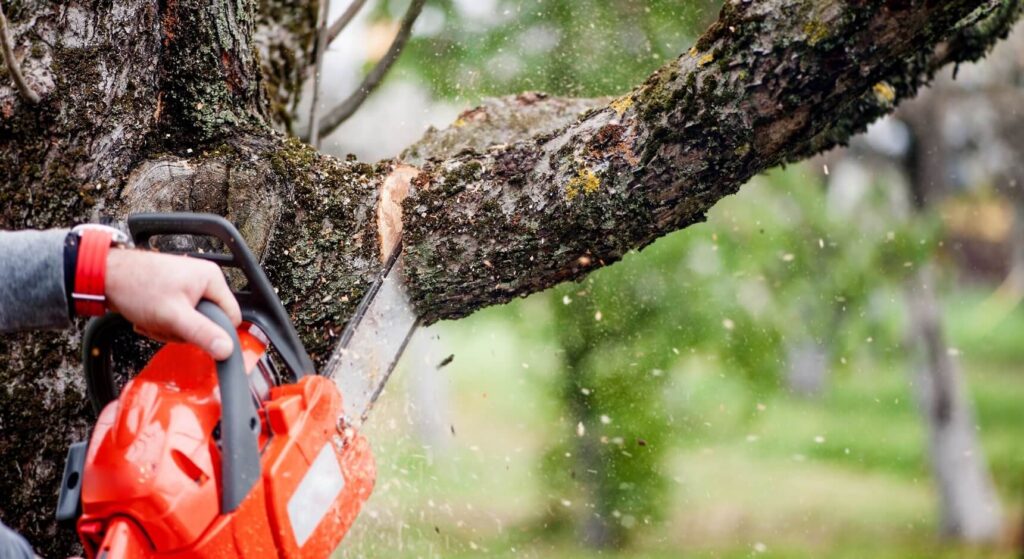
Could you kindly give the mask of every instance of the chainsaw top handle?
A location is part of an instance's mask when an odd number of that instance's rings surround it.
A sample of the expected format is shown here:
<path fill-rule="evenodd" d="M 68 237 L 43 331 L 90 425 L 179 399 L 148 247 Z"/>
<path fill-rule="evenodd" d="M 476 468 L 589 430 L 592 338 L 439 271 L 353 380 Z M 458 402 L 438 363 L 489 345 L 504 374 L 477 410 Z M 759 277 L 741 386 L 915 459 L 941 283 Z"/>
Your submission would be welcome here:
<path fill-rule="evenodd" d="M 257 436 L 260 429 L 260 424 L 251 394 L 238 335 L 231 321 L 219 306 L 207 300 L 202 300 L 196 307 L 199 312 L 222 328 L 232 338 L 233 352 L 226 360 L 216 362 L 221 401 L 221 412 L 222 476 L 221 513 L 227 513 L 235 510 L 246 496 L 259 478 L 261 470 Z"/>
<path fill-rule="evenodd" d="M 243 319 L 258 326 L 266 335 L 268 339 L 296 380 L 314 372 L 314 366 L 299 338 L 284 308 L 264 272 L 235 227 L 223 217 L 213 214 L 191 213 L 145 213 L 128 216 L 128 227 L 137 246 L 152 249 L 151 240 L 157 236 L 201 236 L 217 238 L 228 249 L 228 253 L 183 251 L 177 253 L 214 262 L 222 267 L 239 269 L 244 275 L 248 285 L 234 294 L 241 308 Z"/>

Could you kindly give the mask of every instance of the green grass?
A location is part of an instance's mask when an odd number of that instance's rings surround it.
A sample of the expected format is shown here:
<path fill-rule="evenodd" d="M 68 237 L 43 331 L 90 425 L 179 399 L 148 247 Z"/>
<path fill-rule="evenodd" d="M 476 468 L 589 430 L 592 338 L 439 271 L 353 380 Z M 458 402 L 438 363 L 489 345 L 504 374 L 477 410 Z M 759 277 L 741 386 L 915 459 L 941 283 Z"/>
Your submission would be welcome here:
<path fill-rule="evenodd" d="M 662 472 L 673 481 L 666 520 L 648 526 L 639 521 L 633 546 L 623 552 L 591 552 L 577 547 L 572 530 L 554 530 L 552 524 L 566 508 L 577 514 L 586 506 L 549 493 L 539 464 L 547 443 L 564 424 L 552 395 L 560 360 L 555 346 L 548 341 L 543 307 L 528 300 L 433 329 L 455 362 L 439 371 L 430 365 L 411 368 L 409 358 L 367 428 L 379 464 L 378 484 L 372 499 L 338 554 L 342 557 L 491 557 L 788 558 L 835 557 L 842 558 L 1015 557 L 1010 540 L 992 550 L 953 546 L 936 537 L 936 497 L 929 473 L 923 428 L 914 399 L 910 374 L 896 365 L 852 364 L 833 374 L 827 392 L 817 399 L 798 399 L 780 390 L 766 390 L 727 373 L 712 356 L 694 355 L 674 370 L 666 394 L 667 423 L 678 438 Z M 985 336 L 969 329 L 978 298 L 966 296 L 949 304 L 947 321 L 953 344 L 959 349 L 978 416 L 979 432 L 1010 523 L 1018 526 L 1024 487 L 1024 373 L 1019 365 L 1024 351 L 1009 340 L 1024 340 L 1024 313 L 1016 309 Z M 449 428 L 426 446 L 416 434 L 417 411 L 409 402 L 408 381 L 411 374 L 436 374 L 450 390 Z"/>

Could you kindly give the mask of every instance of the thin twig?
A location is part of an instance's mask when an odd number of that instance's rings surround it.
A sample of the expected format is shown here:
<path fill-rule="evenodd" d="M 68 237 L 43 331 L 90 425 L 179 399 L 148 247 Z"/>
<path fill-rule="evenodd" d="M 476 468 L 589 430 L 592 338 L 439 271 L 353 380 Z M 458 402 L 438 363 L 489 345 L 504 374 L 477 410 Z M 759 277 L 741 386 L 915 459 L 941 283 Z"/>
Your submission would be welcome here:
<path fill-rule="evenodd" d="M 312 100 L 310 108 L 309 133 L 309 143 L 315 148 L 319 149 L 320 139 L 319 127 L 320 117 L 318 108 L 324 56 L 326 47 L 329 42 L 327 38 L 327 20 L 329 16 L 330 0 L 321 0 L 318 21 L 318 31 L 315 62 L 314 67 L 314 82 Z"/>
<path fill-rule="evenodd" d="M 18 62 L 16 59 L 13 51 L 14 47 L 8 32 L 7 20 L 3 12 L 2 3 L 0 3 L 0 50 L 2 50 L 5 63 L 12 78 L 20 93 L 25 100 L 32 104 L 37 104 L 41 101 L 39 95 L 31 89 L 25 80 Z"/>
<path fill-rule="evenodd" d="M 356 90 L 344 101 L 329 112 L 324 118 L 319 130 L 321 137 L 329 134 L 354 114 L 381 82 L 400 55 L 411 35 L 412 28 L 423 8 L 426 0 L 413 0 L 404 16 L 399 30 L 387 53 L 375 66 Z"/>
<path fill-rule="evenodd" d="M 366 0 L 353 0 L 349 5 L 345 12 L 333 23 L 327 28 L 326 42 L 329 46 L 355 17 L 366 3 Z"/>
<path fill-rule="evenodd" d="M 327 28 L 325 44 L 324 50 L 343 32 L 360 11 L 362 7 L 366 4 L 366 0 L 353 0 L 339 18 Z M 303 79 L 310 78 L 310 72 L 315 71 L 314 64 L 309 64 L 303 70 Z M 319 40 L 319 30 L 323 28 L 323 24 L 318 22 L 318 42 Z"/>

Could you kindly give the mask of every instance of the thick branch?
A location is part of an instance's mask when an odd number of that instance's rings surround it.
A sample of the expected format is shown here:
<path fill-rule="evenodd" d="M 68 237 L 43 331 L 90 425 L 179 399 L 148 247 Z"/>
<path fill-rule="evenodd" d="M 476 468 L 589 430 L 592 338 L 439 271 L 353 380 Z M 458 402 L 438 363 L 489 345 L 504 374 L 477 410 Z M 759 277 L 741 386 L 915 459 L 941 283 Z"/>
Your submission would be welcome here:
<path fill-rule="evenodd" d="M 930 78 L 929 60 L 938 49 L 1018 2 L 910 2 L 864 5 L 775 1 L 756 3 L 727 3 L 716 23 L 691 51 L 661 69 L 638 89 L 556 132 L 427 163 L 419 180 L 423 187 L 405 201 L 405 235 L 410 288 L 425 321 L 462 316 L 480 307 L 509 300 L 582 275 L 595 266 L 610 263 L 668 233 L 704 219 L 705 211 L 756 173 L 843 142 Z"/>
<path fill-rule="evenodd" d="M 981 58 L 997 40 L 1005 38 L 1013 24 L 1019 19 L 1024 2 L 1017 0 L 1008 0 L 992 6 L 990 2 L 957 25 L 948 40 L 941 42 L 930 52 L 923 52 L 907 60 L 905 69 L 887 83 L 896 99 L 910 99 L 916 95 L 921 86 L 929 82 L 940 69 L 951 64 L 956 65 Z M 837 145 L 845 145 L 847 139 L 856 133 L 863 132 L 868 124 L 892 112 L 894 102 L 882 87 L 878 92 L 873 88 L 858 99 L 842 108 L 842 112 L 835 115 L 835 123 L 809 142 L 805 151 L 792 153 L 788 161 L 796 161 Z"/>
<path fill-rule="evenodd" d="M 580 99 L 554 97 L 538 92 L 526 92 L 514 96 L 487 99 L 480 106 L 463 112 L 450 127 L 440 130 L 430 127 L 422 138 L 403 152 L 400 157 L 405 162 L 416 165 L 424 165 L 428 160 L 441 161 L 465 152 L 484 152 L 492 148 L 551 134 L 575 122 L 587 111 L 607 106 L 612 98 Z"/>

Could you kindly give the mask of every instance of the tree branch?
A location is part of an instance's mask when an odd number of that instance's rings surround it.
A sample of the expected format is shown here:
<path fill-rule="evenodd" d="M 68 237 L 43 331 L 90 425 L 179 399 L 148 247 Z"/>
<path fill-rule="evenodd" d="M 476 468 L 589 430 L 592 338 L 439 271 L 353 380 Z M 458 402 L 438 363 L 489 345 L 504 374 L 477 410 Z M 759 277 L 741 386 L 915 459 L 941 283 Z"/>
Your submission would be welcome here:
<path fill-rule="evenodd" d="M 948 39 L 939 43 L 929 52 L 924 52 L 904 62 L 905 67 L 902 73 L 907 79 L 898 76 L 885 84 L 892 88 L 896 100 L 913 98 L 921 86 L 929 82 L 939 70 L 951 64 L 956 65 L 978 59 L 985 55 L 995 42 L 1006 37 L 1013 25 L 1020 17 L 1024 4 L 1021 0 L 1007 0 L 1000 2 L 982 2 L 982 8 L 976 10 L 953 29 Z M 835 124 L 829 127 L 808 143 L 805 150 L 791 154 L 787 161 L 796 161 L 837 145 L 843 145 L 849 137 L 866 129 L 866 125 L 892 112 L 894 102 L 873 89 L 843 107 L 840 113 L 835 115 Z"/>
<path fill-rule="evenodd" d="M 612 98 L 581 99 L 554 97 L 538 92 L 526 92 L 513 96 L 486 99 L 480 106 L 463 112 L 450 127 L 440 130 L 430 127 L 422 138 L 404 151 L 400 157 L 402 161 L 415 165 L 423 165 L 429 160 L 444 160 L 466 151 L 482 153 L 496 146 L 506 145 L 553 133 L 577 121 L 586 111 L 607 106 Z"/>
<path fill-rule="evenodd" d="M 330 0 L 321 0 L 320 10 L 317 33 L 317 47 L 314 65 L 314 81 L 313 94 L 310 107 L 309 132 L 309 143 L 315 148 L 320 149 L 320 129 L 319 125 L 320 117 L 318 109 L 323 66 L 323 61 L 326 48 L 329 43 L 327 25 L 327 20 L 329 16 Z"/>
<path fill-rule="evenodd" d="M 21 70 L 20 65 L 16 59 L 13 50 L 14 48 L 13 41 L 9 34 L 7 20 L 3 11 L 2 2 L 0 2 L 0 50 L 2 48 L 4 60 L 13 81 L 24 99 L 31 104 L 38 104 L 40 101 L 40 97 L 26 82 Z"/>
<path fill-rule="evenodd" d="M 327 30 L 326 39 L 326 44 L 331 44 L 341 33 L 356 16 L 365 4 L 367 0 L 352 0 L 346 10 L 335 22 L 331 24 Z"/>
<path fill-rule="evenodd" d="M 380 84 L 387 73 L 399 57 L 411 34 L 413 25 L 424 7 L 425 0 L 413 0 L 403 18 L 399 30 L 389 49 L 383 58 L 379 61 L 352 95 L 328 113 L 325 117 L 319 131 L 323 137 L 329 134 L 354 114 L 370 95 Z"/>
<path fill-rule="evenodd" d="M 1019 2 L 957 1 L 932 4 L 924 1 L 863 5 L 835 2 L 807 4 L 780 0 L 754 3 L 728 2 L 714 25 L 688 53 L 659 70 L 646 83 L 611 104 L 592 111 L 558 131 L 483 150 L 470 150 L 425 163 L 417 191 L 405 200 L 405 241 L 408 284 L 424 322 L 456 317 L 584 275 L 596 266 L 611 263 L 665 234 L 703 220 L 707 210 L 721 198 L 733 193 L 754 174 L 842 143 L 930 79 L 932 70 L 925 63 L 936 50 Z M 996 41 L 997 35 L 985 35 L 986 45 Z"/>

